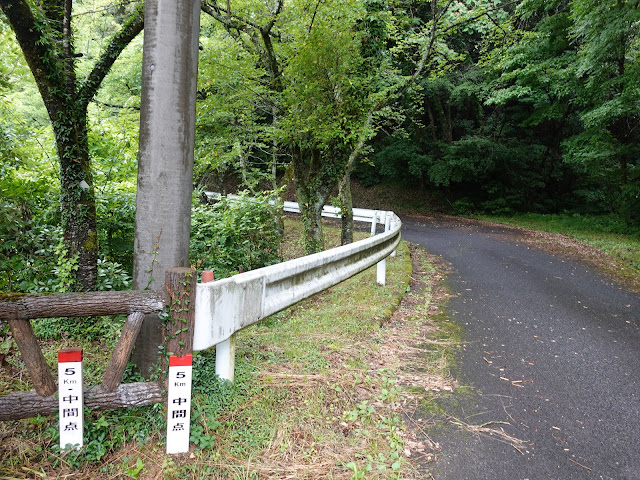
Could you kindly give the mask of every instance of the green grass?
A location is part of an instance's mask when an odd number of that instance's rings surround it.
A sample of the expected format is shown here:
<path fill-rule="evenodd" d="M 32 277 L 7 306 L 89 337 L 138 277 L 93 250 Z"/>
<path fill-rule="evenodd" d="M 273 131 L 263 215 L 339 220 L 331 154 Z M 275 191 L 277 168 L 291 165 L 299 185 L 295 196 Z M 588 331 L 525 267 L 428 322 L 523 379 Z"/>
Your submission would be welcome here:
<path fill-rule="evenodd" d="M 640 271 L 640 227 L 630 226 L 621 220 L 612 216 L 595 216 L 572 214 L 523 214 L 510 217 L 492 216 L 477 216 L 478 219 L 552 233 L 562 234 L 598 248 Z"/>
<path fill-rule="evenodd" d="M 290 469 L 299 478 L 356 478 L 360 469 L 376 469 L 376 478 L 395 478 L 401 466 L 399 441 L 394 429 L 401 428 L 401 420 L 390 411 L 391 398 L 380 399 L 383 385 L 393 384 L 393 375 L 369 368 L 368 359 L 384 334 L 382 325 L 394 311 L 409 282 L 410 266 L 407 246 L 403 244 L 397 257 L 388 262 L 388 285 L 383 288 L 376 285 L 375 267 L 343 283 L 276 315 L 238 335 L 237 358 L 240 376 L 233 388 L 237 390 L 232 408 L 220 411 L 218 417 L 221 424 L 215 432 L 213 455 L 218 457 L 218 473 L 212 478 L 275 478 Z M 248 462 L 253 467 L 242 470 Z"/>

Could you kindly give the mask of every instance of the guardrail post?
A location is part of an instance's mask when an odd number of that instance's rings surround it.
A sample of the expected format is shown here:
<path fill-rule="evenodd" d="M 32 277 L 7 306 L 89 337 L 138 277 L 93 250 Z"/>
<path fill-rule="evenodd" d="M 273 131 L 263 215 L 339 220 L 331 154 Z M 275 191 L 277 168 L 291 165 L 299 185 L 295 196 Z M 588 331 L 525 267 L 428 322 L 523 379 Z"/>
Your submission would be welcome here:
<path fill-rule="evenodd" d="M 386 285 L 386 258 L 378 262 L 377 267 L 377 284 L 381 286 Z M 391 217 L 390 212 L 384 212 L 384 225 L 385 223 L 384 231 L 386 232 L 390 230 L 390 225 Z M 382 219 L 382 212 L 381 214 L 381 221 Z"/>
<path fill-rule="evenodd" d="M 235 333 L 226 340 L 216 345 L 216 363 L 215 370 L 217 375 L 222 379 L 234 382 L 235 357 L 236 335 Z"/>
<path fill-rule="evenodd" d="M 374 236 L 376 233 L 377 226 L 377 222 L 378 212 L 376 211 L 374 211 L 371 222 L 371 236 Z"/>
<path fill-rule="evenodd" d="M 235 356 L 236 336 L 235 332 L 231 337 L 224 341 L 219 343 L 215 346 L 216 350 L 216 358 L 215 373 L 222 379 L 234 382 Z M 202 283 L 207 283 L 214 280 L 214 276 L 212 271 L 203 271 L 202 278 Z"/>
<path fill-rule="evenodd" d="M 386 284 L 386 259 L 383 259 L 377 263 L 377 284 L 381 286 L 385 286 Z"/>
<path fill-rule="evenodd" d="M 396 228 L 397 222 L 397 221 L 393 215 L 390 217 L 392 217 L 390 227 L 392 229 Z M 397 255 L 397 250 L 394 250 L 391 254 L 391 255 L 389 256 L 394 257 Z"/>

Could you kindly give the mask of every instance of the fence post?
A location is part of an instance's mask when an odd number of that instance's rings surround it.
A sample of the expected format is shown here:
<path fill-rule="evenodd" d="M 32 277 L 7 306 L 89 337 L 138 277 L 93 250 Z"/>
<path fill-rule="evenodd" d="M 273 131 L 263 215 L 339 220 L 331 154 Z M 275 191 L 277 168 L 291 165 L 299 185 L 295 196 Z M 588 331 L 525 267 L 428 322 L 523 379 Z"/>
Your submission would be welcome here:
<path fill-rule="evenodd" d="M 166 405 L 167 409 L 167 443 L 166 450 L 167 454 L 188 452 L 189 441 L 192 375 L 193 334 L 195 323 L 195 300 L 197 285 L 197 274 L 194 269 L 182 267 L 174 267 L 166 270 L 165 275 L 165 289 L 169 296 L 169 317 L 165 320 L 163 328 L 166 352 L 169 358 L 169 363 L 162 365 L 167 373 L 166 383 L 167 391 Z"/>
<path fill-rule="evenodd" d="M 371 236 L 374 236 L 376 233 L 377 226 L 377 222 L 378 212 L 376 211 L 374 211 L 371 222 Z"/>
<path fill-rule="evenodd" d="M 10 319 L 8 322 L 14 339 L 21 353 L 22 358 L 32 379 L 33 385 L 38 395 L 45 397 L 53 395 L 56 391 L 55 383 L 50 368 L 46 362 L 29 321 Z"/>
<path fill-rule="evenodd" d="M 197 278 L 195 269 L 180 267 L 174 267 L 166 270 L 165 277 L 165 288 L 170 297 L 169 310 L 169 318 L 164 328 L 166 353 L 181 357 L 193 352 L 193 334 L 195 319 L 195 301 Z"/>

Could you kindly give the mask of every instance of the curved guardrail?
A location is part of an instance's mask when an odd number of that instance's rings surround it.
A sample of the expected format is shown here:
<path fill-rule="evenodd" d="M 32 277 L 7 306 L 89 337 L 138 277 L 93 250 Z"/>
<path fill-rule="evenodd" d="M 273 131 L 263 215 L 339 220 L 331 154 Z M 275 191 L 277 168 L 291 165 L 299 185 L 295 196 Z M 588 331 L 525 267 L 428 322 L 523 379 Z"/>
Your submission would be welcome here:
<path fill-rule="evenodd" d="M 357 242 L 289 261 L 240 274 L 222 280 L 197 284 L 194 338 L 193 348 L 196 352 L 216 345 L 216 373 L 222 378 L 233 380 L 235 353 L 235 333 L 314 294 L 333 286 L 378 263 L 378 284 L 385 284 L 385 259 L 394 252 L 400 240 L 401 221 L 393 212 L 358 209 L 354 209 L 354 216 L 357 220 L 371 222 L 373 235 L 379 222 L 385 225 L 384 232 Z M 340 217 L 339 210 L 332 207 L 326 207 L 323 216 Z M 293 202 L 286 202 L 284 211 L 299 212 L 298 205 Z"/>

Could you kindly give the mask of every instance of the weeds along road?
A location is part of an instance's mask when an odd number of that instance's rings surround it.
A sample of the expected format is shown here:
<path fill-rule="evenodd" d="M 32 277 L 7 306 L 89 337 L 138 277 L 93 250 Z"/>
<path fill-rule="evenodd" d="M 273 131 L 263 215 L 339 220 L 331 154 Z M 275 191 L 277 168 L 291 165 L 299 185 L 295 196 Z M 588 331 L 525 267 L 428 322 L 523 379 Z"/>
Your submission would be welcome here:
<path fill-rule="evenodd" d="M 461 384 L 470 387 L 468 391 L 455 394 L 441 405 L 449 415 L 443 427 L 429 435 L 443 448 L 438 460 L 428 468 L 436 479 L 474 480 L 489 479 L 640 479 L 640 297 L 624 290 L 579 263 L 513 241 L 498 227 L 459 225 L 453 220 L 403 218 L 404 240 L 422 245 L 451 264 L 450 287 L 457 294 L 448 305 L 449 316 L 464 328 L 464 341 L 456 372 Z M 482 435 L 456 425 L 462 423 L 505 431 L 502 435 Z"/>

